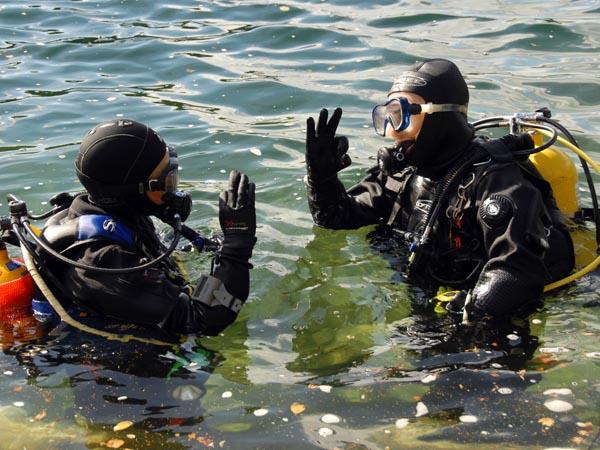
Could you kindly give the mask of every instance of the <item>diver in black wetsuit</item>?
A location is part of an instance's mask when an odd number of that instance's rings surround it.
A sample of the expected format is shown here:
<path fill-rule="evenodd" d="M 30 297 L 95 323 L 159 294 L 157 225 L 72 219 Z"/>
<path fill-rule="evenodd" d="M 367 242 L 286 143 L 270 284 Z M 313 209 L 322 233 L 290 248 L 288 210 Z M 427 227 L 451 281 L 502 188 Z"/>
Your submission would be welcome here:
<path fill-rule="evenodd" d="M 342 111 L 337 107 L 329 121 L 327 109 L 322 109 L 316 126 L 312 117 L 307 120 L 306 157 L 308 202 L 315 223 L 326 228 L 349 229 L 372 224 L 388 224 L 395 238 L 404 242 L 411 253 L 407 267 L 408 275 L 437 287 L 447 286 L 464 290 L 450 302 L 449 309 L 458 313 L 465 307 L 472 316 L 509 314 L 539 301 L 545 284 L 563 277 L 574 268 L 573 246 L 561 214 L 555 204 L 550 187 L 528 163 L 513 156 L 513 151 L 533 148 L 533 142 L 528 135 L 509 135 L 495 141 L 477 137 L 467 120 L 468 88 L 457 66 L 445 59 L 430 59 L 416 64 L 396 79 L 385 103 L 373 109 L 373 123 L 378 134 L 394 140 L 395 146 L 379 149 L 378 166 L 371 168 L 364 180 L 347 190 L 337 177 L 337 172 L 350 165 L 347 138 L 335 135 Z"/>
<path fill-rule="evenodd" d="M 96 125 L 84 138 L 75 164 L 77 175 L 87 192 L 76 196 L 68 209 L 50 218 L 42 232 L 46 242 L 65 257 L 88 266 L 107 268 L 127 268 L 141 265 L 160 256 L 166 250 L 157 235 L 150 215 L 170 224 L 185 221 L 191 210 L 191 195 L 178 190 L 178 157 L 154 130 L 143 124 L 128 119 L 120 119 Z M 256 239 L 255 187 L 244 174 L 232 170 L 228 187 L 219 197 L 219 219 L 224 235 L 222 247 L 217 255 L 214 274 L 203 276 L 196 287 L 188 285 L 174 260 L 169 258 L 146 270 L 120 274 L 99 272 L 75 267 L 50 258 L 46 265 L 60 285 L 55 287 L 79 308 L 132 323 L 159 327 L 171 333 L 196 333 L 214 336 L 235 320 L 249 293 L 249 262 Z"/>

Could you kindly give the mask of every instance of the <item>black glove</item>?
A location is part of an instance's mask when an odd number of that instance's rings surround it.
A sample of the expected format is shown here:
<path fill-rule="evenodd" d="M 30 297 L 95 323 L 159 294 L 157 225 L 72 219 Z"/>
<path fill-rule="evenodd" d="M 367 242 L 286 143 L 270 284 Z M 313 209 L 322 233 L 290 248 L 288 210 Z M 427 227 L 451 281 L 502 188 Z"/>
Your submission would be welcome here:
<path fill-rule="evenodd" d="M 221 192 L 219 199 L 219 221 L 224 234 L 224 239 L 222 251 L 222 256 L 230 256 L 234 258 L 247 259 L 251 256 L 252 249 L 256 241 L 255 184 L 250 182 L 245 174 L 234 170 L 230 172 L 228 189 Z"/>
<path fill-rule="evenodd" d="M 467 291 L 461 290 L 462 291 L 457 291 L 453 298 L 446 305 L 446 310 L 452 314 L 461 315 L 463 319 L 463 323 L 466 323 L 479 320 L 485 316 L 485 313 L 478 308 L 475 300 L 472 296 L 472 290 Z"/>
<path fill-rule="evenodd" d="M 308 178 L 310 183 L 318 183 L 326 180 L 336 175 L 338 172 L 351 164 L 351 159 L 347 152 L 349 144 L 348 139 L 344 136 L 335 136 L 336 130 L 342 115 L 342 109 L 337 107 L 327 123 L 328 110 L 323 108 L 320 112 L 318 121 L 315 131 L 315 123 L 312 117 L 307 118 L 306 151 L 306 159 Z"/>
<path fill-rule="evenodd" d="M 462 315 L 463 313 L 467 296 L 467 292 L 463 290 L 458 291 L 452 291 L 454 294 L 453 298 L 446 304 L 446 310 L 451 313 L 456 314 Z"/>

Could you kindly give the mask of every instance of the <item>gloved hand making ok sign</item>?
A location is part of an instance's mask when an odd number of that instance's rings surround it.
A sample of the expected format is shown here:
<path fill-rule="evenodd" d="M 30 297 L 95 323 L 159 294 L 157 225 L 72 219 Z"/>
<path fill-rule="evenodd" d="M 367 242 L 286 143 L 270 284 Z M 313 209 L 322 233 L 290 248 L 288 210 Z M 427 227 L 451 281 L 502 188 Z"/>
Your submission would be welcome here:
<path fill-rule="evenodd" d="M 249 259 L 254 245 L 256 241 L 255 184 L 250 182 L 245 174 L 234 170 L 230 172 L 228 188 L 220 193 L 219 200 L 219 221 L 224 234 L 224 241 L 221 255 L 233 259 Z"/>
<path fill-rule="evenodd" d="M 318 183 L 326 180 L 336 175 L 338 172 L 351 164 L 351 159 L 347 152 L 349 144 L 348 139 L 344 136 L 336 136 L 336 131 L 342 115 L 342 109 L 336 107 L 328 123 L 328 109 L 321 109 L 316 127 L 314 120 L 311 116 L 307 120 L 306 147 L 306 159 L 308 179 L 311 184 Z"/>

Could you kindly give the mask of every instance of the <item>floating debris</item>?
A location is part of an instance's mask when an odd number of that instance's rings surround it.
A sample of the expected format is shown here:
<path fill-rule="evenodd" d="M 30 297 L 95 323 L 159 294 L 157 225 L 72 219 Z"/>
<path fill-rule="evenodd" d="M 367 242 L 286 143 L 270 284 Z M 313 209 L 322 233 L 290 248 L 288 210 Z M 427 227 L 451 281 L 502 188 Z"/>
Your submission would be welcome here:
<path fill-rule="evenodd" d="M 111 449 L 117 449 L 122 447 L 125 443 L 126 442 L 120 439 L 112 439 L 110 440 L 101 444 Z"/>
<path fill-rule="evenodd" d="M 248 150 L 253 154 L 257 156 L 261 156 L 262 154 L 261 150 L 259 148 L 253 147 Z"/>
<path fill-rule="evenodd" d="M 542 320 L 538 319 L 533 319 L 532 321 L 532 325 L 533 324 L 537 325 L 542 324 Z"/>
<path fill-rule="evenodd" d="M 22 407 L 24 406 L 24 402 L 20 401 L 17 401 L 13 402 L 13 405 L 17 407 Z"/>
<path fill-rule="evenodd" d="M 280 6 L 280 11 L 284 12 L 288 12 L 290 11 L 290 7 L 285 5 Z"/>
<path fill-rule="evenodd" d="M 119 401 L 124 401 L 128 399 L 128 397 L 126 396 L 120 396 L 116 399 Z"/>
<path fill-rule="evenodd" d="M 502 387 L 497 389 L 498 393 L 504 395 L 508 395 L 513 393 L 512 389 L 507 387 Z"/>
<path fill-rule="evenodd" d="M 567 348 L 563 347 L 543 347 L 539 349 L 541 353 L 563 353 L 570 352 L 571 350 Z"/>
<path fill-rule="evenodd" d="M 516 341 L 521 339 L 518 335 L 514 334 L 509 334 L 506 336 L 508 340 L 512 341 Z"/>
<path fill-rule="evenodd" d="M 544 403 L 545 407 L 551 411 L 556 412 L 565 412 L 569 411 L 573 409 L 573 406 L 569 403 L 565 401 L 561 400 L 549 400 Z"/>
<path fill-rule="evenodd" d="M 401 429 L 402 429 L 408 426 L 409 424 L 409 419 L 407 418 L 399 418 L 401 419 L 397 419 L 395 423 L 396 428 Z"/>
<path fill-rule="evenodd" d="M 332 386 L 326 385 L 319 385 L 318 388 L 321 391 L 325 393 L 330 393 L 332 389 Z"/>
<path fill-rule="evenodd" d="M 198 387 L 194 385 L 184 385 L 176 387 L 172 394 L 174 398 L 179 400 L 186 401 L 192 401 L 198 399 L 204 392 Z"/>
<path fill-rule="evenodd" d="M 121 421 L 113 427 L 113 431 L 121 431 L 126 429 L 132 426 L 134 422 L 130 421 Z"/>
<path fill-rule="evenodd" d="M 425 415 L 429 413 L 429 411 L 426 405 L 422 402 L 418 402 L 416 406 L 416 417 L 420 417 Z"/>
<path fill-rule="evenodd" d="M 474 423 L 478 422 L 478 418 L 476 416 L 472 415 L 463 415 L 459 417 L 459 421 L 463 423 Z"/>
<path fill-rule="evenodd" d="M 585 356 L 589 358 L 600 359 L 600 352 L 589 352 L 584 354 L 586 355 Z"/>
<path fill-rule="evenodd" d="M 2 373 L 7 376 L 12 376 L 13 374 L 13 372 L 9 370 L 7 370 Z"/>
<path fill-rule="evenodd" d="M 306 410 L 306 406 L 303 404 L 296 402 L 295 402 L 291 404 L 290 409 L 292 413 L 296 415 L 300 414 Z"/>
<path fill-rule="evenodd" d="M 333 435 L 334 433 L 334 431 L 328 428 L 324 427 L 323 427 L 318 430 L 318 434 L 322 437 L 328 437 Z"/>
<path fill-rule="evenodd" d="M 550 396 L 571 395 L 573 394 L 572 390 L 568 388 L 555 388 L 553 389 L 548 389 L 543 392 L 543 395 Z"/>
<path fill-rule="evenodd" d="M 321 417 L 321 421 L 328 424 L 333 424 L 338 423 L 342 420 L 337 415 L 331 414 L 326 414 Z"/>
<path fill-rule="evenodd" d="M 232 397 L 232 395 L 233 395 L 231 391 L 224 391 L 221 396 L 223 399 L 227 399 Z"/>
<path fill-rule="evenodd" d="M 427 384 L 428 384 L 436 380 L 437 378 L 437 374 L 430 374 L 421 380 L 422 383 Z"/>
<path fill-rule="evenodd" d="M 547 417 L 543 417 L 538 420 L 538 423 L 545 427 L 551 427 L 555 424 L 555 420 L 551 418 Z"/>
<path fill-rule="evenodd" d="M 267 413 L 268 415 L 269 410 L 264 408 L 260 408 L 260 409 L 255 410 L 253 414 L 258 417 L 261 417 L 266 415 Z"/>

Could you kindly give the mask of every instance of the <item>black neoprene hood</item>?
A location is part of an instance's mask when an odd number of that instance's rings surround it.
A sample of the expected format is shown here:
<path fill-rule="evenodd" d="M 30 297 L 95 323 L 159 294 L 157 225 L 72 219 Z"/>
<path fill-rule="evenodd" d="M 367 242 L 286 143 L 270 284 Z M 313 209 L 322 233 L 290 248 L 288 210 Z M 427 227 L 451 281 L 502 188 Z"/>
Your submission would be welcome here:
<path fill-rule="evenodd" d="M 76 163 L 77 169 L 89 177 L 99 182 L 108 185 L 121 185 L 144 181 L 158 165 L 164 157 L 166 150 L 166 145 L 160 136 L 153 130 L 146 125 L 132 120 L 124 119 L 119 119 L 99 124 L 89 131 L 82 141 Z M 85 181 L 81 180 L 84 185 Z"/>
<path fill-rule="evenodd" d="M 430 114 L 425 116 L 418 138 L 404 156 L 407 164 L 417 167 L 419 174 L 429 178 L 438 179 L 467 150 L 467 146 L 473 137 L 474 131 L 468 122 L 465 112 L 449 111 Z M 426 60 L 417 63 L 399 76 L 393 83 L 390 93 L 409 92 L 419 95 L 428 103 L 439 104 L 469 105 L 469 93 L 467 85 L 457 66 L 449 60 L 439 58 Z"/>
<path fill-rule="evenodd" d="M 437 59 L 430 59 L 417 63 L 394 80 L 390 93 L 403 91 L 418 94 L 428 102 L 440 104 L 452 104 L 467 105 L 469 101 L 469 93 L 467 85 L 457 66 L 449 60 L 439 58 Z"/>
<path fill-rule="evenodd" d="M 144 215 L 156 214 L 158 207 L 142 192 L 118 193 L 118 187 L 127 185 L 131 186 L 146 181 L 167 153 L 167 146 L 161 137 L 147 125 L 128 119 L 117 119 L 99 124 L 88 132 L 82 141 L 75 164 L 78 178 L 89 193 L 93 203 L 113 208 L 125 205 Z"/>

